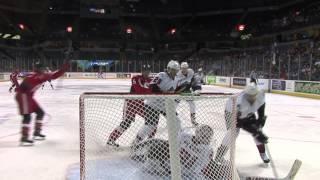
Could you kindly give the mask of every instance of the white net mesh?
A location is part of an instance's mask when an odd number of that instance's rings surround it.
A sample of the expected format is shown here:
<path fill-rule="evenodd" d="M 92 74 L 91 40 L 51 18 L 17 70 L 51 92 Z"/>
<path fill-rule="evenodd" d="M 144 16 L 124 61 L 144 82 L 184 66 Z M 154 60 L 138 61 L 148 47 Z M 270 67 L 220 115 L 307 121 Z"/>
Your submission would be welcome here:
<path fill-rule="evenodd" d="M 235 117 L 236 112 L 225 114 L 226 103 L 228 99 L 234 102 L 235 96 L 230 95 L 206 94 L 199 96 L 155 95 L 136 95 L 122 94 L 84 93 L 80 99 L 80 132 L 81 166 L 80 170 L 81 178 L 89 180 L 104 179 L 108 180 L 117 179 L 193 179 L 238 179 L 234 162 L 235 138 L 233 134 L 236 130 Z M 228 140 L 229 146 L 226 152 L 222 154 L 217 152 L 222 141 L 228 131 L 232 134 Z M 230 122 L 227 129 L 226 119 Z"/>

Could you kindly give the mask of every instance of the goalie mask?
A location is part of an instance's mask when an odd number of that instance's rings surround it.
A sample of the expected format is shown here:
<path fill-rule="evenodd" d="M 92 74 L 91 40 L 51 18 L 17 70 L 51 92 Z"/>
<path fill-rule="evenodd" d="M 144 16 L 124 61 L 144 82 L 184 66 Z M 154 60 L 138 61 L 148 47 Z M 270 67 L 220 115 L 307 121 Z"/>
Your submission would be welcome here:
<path fill-rule="evenodd" d="M 173 60 L 172 60 L 168 63 L 167 67 L 167 71 L 172 77 L 176 76 L 177 72 L 180 70 L 180 66 L 178 62 Z"/>

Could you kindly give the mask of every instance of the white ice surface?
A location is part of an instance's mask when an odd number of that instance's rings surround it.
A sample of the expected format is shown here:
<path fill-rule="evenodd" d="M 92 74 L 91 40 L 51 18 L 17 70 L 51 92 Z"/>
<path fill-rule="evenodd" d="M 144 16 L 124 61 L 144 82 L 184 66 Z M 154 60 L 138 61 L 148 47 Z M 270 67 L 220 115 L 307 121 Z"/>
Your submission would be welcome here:
<path fill-rule="evenodd" d="M 44 90 L 40 89 L 36 95 L 36 99 L 49 115 L 45 117 L 46 125 L 43 132 L 48 136 L 46 141 L 40 142 L 36 142 L 33 147 L 20 147 L 18 142 L 20 137 L 19 133 L 21 125 L 21 118 L 18 113 L 14 95 L 8 92 L 10 82 L 0 82 L 0 180 L 59 180 L 66 179 L 67 170 L 76 169 L 79 162 L 79 95 L 83 92 L 89 91 L 120 92 L 127 92 L 129 89 L 130 81 L 126 80 L 64 80 L 62 83 L 57 80 L 52 84 L 62 84 L 62 89 L 51 90 L 50 86 L 47 84 Z M 298 180 L 317 180 L 320 176 L 320 101 L 302 98 L 273 94 L 267 94 L 266 99 L 267 106 L 266 111 L 268 117 L 266 125 L 264 129 L 266 133 L 270 138 L 269 148 L 280 176 L 285 176 L 296 158 L 302 160 L 303 164 L 296 178 Z M 246 132 L 241 132 L 237 142 L 236 162 L 239 169 L 243 174 L 265 176 L 273 176 L 270 167 L 263 166 L 252 138 Z M 210 86 L 204 86 L 204 91 L 209 92 L 237 92 L 240 90 Z M 124 162 L 124 168 L 119 170 L 126 171 Z M 75 170 L 74 178 L 78 175 Z"/>

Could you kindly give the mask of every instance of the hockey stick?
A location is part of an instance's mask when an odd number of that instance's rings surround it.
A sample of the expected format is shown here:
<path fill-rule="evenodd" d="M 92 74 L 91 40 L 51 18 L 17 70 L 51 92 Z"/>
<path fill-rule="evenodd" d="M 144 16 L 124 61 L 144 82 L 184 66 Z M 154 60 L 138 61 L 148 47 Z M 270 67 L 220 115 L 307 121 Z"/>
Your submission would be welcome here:
<path fill-rule="evenodd" d="M 270 149 L 269 148 L 267 144 L 265 144 L 265 145 L 267 152 L 268 155 L 270 159 L 270 162 L 273 173 L 275 177 L 275 178 L 279 178 L 279 176 L 275 166 L 275 164 L 271 155 Z"/>
<path fill-rule="evenodd" d="M 282 178 L 276 178 L 260 177 L 241 177 L 242 180 L 294 180 L 294 179 L 302 164 L 302 162 L 300 160 L 296 159 L 293 164 L 289 172 L 286 177 Z"/>

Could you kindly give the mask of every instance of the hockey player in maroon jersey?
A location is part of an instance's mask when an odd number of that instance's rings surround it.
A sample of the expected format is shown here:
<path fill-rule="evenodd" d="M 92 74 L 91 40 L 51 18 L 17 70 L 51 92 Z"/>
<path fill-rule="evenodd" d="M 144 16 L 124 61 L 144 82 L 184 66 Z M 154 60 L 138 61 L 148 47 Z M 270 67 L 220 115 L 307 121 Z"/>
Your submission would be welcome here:
<path fill-rule="evenodd" d="M 23 118 L 21 136 L 22 134 L 21 141 L 20 139 L 22 145 L 25 143 L 32 146 L 33 141 L 29 139 L 29 133 L 31 117 L 31 113 L 36 113 L 36 119 L 34 131 L 33 135 L 35 140 L 40 140 L 46 137 L 41 133 L 42 127 L 42 121 L 45 113 L 34 98 L 34 94 L 36 90 L 40 88 L 43 83 L 50 79 L 55 79 L 63 75 L 70 65 L 65 63 L 61 69 L 52 73 L 45 73 L 43 67 L 41 63 L 37 62 L 35 66 L 34 72 L 29 76 L 25 77 L 25 78 L 17 89 L 16 100 L 21 114 Z"/>
<path fill-rule="evenodd" d="M 11 87 L 9 89 L 10 94 L 11 93 L 13 88 L 15 87 L 18 88 L 19 86 L 19 84 L 17 78 L 19 74 L 18 70 L 13 71 L 10 75 L 10 80 L 12 83 Z"/>
<path fill-rule="evenodd" d="M 144 100 L 142 99 L 126 99 L 124 109 L 123 119 L 119 126 L 114 129 L 110 135 L 106 144 L 117 147 L 120 145 L 115 142 L 129 127 L 130 127 L 131 123 L 135 121 L 135 118 L 136 114 L 142 117 L 144 117 Z M 143 65 L 142 70 L 142 74 L 140 75 L 135 76 L 131 79 L 132 83 L 130 90 L 131 95 L 132 94 L 150 94 L 151 90 L 148 86 L 151 80 L 149 76 L 150 72 L 150 65 Z"/>

